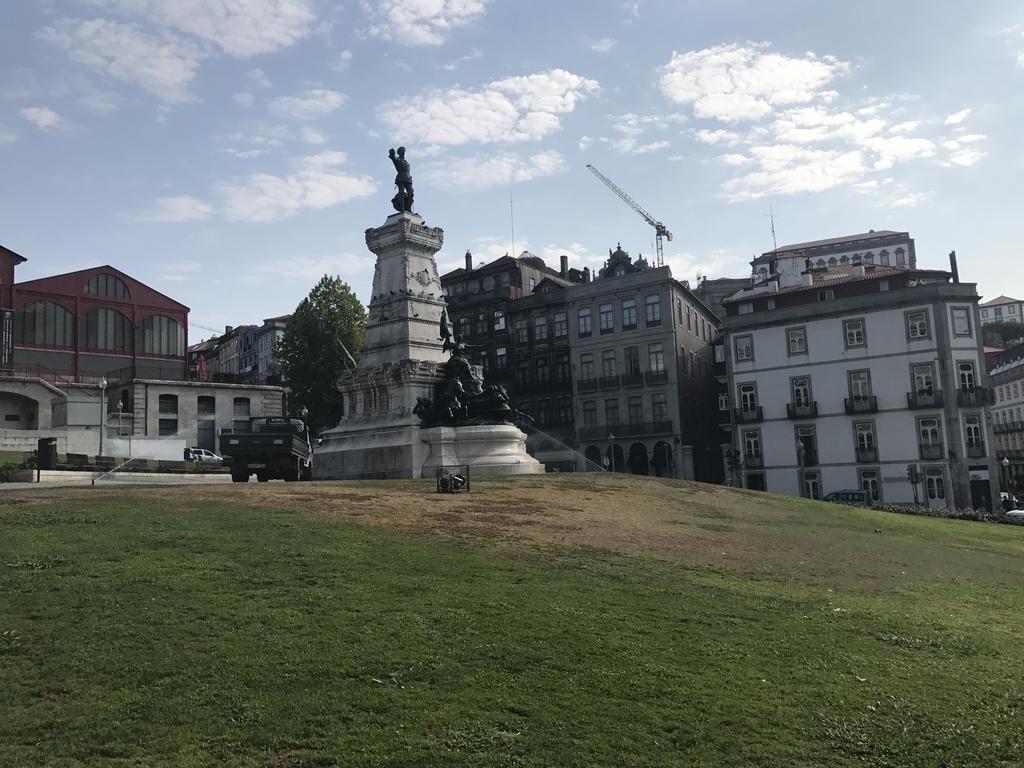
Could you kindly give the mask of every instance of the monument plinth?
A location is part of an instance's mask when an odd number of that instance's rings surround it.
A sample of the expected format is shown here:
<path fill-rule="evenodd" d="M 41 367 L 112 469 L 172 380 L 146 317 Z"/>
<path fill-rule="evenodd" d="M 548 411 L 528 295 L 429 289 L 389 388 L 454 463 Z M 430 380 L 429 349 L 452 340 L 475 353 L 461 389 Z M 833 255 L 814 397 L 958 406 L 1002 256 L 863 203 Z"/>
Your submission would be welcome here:
<path fill-rule="evenodd" d="M 543 466 L 525 452 L 525 435 L 508 421 L 515 417 L 504 391 L 495 387 L 483 388 L 478 368 L 467 363 L 462 343 L 451 336 L 442 289 L 434 257 L 443 244 L 443 230 L 426 226 L 421 216 L 409 210 L 400 210 L 379 227 L 366 230 L 366 245 L 377 257 L 363 350 L 358 366 L 339 375 L 338 386 L 343 398 L 344 415 L 338 425 L 324 433 L 322 445 L 316 451 L 314 475 L 318 479 L 418 478 L 432 476 L 437 466 L 468 463 L 477 475 L 543 473 Z M 411 180 L 409 196 L 396 195 L 395 208 L 411 198 Z"/>

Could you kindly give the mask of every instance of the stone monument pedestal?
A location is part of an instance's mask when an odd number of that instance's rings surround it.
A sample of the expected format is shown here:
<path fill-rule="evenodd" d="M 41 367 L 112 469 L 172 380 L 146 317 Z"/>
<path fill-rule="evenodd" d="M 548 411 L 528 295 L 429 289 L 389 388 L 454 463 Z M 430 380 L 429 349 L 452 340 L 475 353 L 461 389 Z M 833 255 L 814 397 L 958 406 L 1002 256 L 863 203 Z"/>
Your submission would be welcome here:
<path fill-rule="evenodd" d="M 429 446 L 429 452 L 422 469 L 423 477 L 433 477 L 438 466 L 469 465 L 475 475 L 511 475 L 544 473 L 544 466 L 525 451 L 526 435 L 513 424 L 425 428 L 420 430 L 419 439 Z"/>
<path fill-rule="evenodd" d="M 343 417 L 337 426 L 323 433 L 323 443 L 315 450 L 314 479 L 388 479 L 432 477 L 437 466 L 448 464 L 469 464 L 476 475 L 542 473 L 545 468 L 525 451 L 525 435 L 512 424 L 421 428 L 421 418 L 415 411 L 419 398 L 434 400 L 445 381 L 446 354 L 440 334 L 445 303 L 434 258 L 443 241 L 443 230 L 428 227 L 418 214 L 405 212 L 390 215 L 382 227 L 365 230 L 367 246 L 377 257 L 363 350 L 358 366 L 340 375 L 338 385 L 343 398 Z"/>

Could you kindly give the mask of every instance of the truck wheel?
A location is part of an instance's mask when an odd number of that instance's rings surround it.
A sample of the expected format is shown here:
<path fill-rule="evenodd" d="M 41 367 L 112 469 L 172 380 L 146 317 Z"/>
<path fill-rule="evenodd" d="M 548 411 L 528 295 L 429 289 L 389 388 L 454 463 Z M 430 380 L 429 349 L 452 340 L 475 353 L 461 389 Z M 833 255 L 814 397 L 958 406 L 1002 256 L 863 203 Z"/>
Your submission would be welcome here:
<path fill-rule="evenodd" d="M 231 477 L 233 482 L 238 483 L 243 483 L 248 482 L 249 478 L 249 474 L 236 473 L 232 473 Z"/>

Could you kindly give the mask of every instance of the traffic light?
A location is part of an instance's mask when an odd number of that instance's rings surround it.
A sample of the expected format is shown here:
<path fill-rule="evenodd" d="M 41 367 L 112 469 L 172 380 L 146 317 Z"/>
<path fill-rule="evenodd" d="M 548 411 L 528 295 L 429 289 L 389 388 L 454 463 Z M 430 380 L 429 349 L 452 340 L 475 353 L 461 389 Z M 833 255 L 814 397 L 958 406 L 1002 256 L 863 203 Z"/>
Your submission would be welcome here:
<path fill-rule="evenodd" d="M 920 481 L 919 471 L 917 465 L 908 463 L 906 472 L 908 481 L 914 485 L 918 484 Z"/>

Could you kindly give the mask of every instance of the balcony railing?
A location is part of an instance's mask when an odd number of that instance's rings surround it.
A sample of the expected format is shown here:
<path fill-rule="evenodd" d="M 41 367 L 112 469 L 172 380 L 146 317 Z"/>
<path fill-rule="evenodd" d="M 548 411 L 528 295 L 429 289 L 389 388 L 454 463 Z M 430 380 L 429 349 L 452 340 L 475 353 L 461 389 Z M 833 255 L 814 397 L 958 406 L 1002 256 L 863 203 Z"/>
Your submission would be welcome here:
<path fill-rule="evenodd" d="M 598 379 L 582 379 L 577 382 L 577 387 L 578 391 L 590 391 L 597 390 L 598 386 Z"/>
<path fill-rule="evenodd" d="M 944 402 L 942 390 L 930 391 L 924 390 L 920 390 L 916 392 L 908 392 L 907 396 L 909 408 L 914 409 L 933 408 L 942 407 Z"/>
<path fill-rule="evenodd" d="M 922 445 L 919 446 L 920 450 L 920 455 L 922 460 L 941 460 L 944 456 L 944 450 L 942 444 L 936 445 Z"/>
<path fill-rule="evenodd" d="M 966 454 L 968 458 L 982 458 L 986 457 L 986 452 L 984 443 L 980 441 L 976 442 L 968 442 L 966 449 Z"/>
<path fill-rule="evenodd" d="M 957 401 L 958 405 L 966 407 L 980 407 L 994 403 L 994 391 L 983 387 L 975 387 L 971 388 L 961 388 L 957 390 Z"/>
<path fill-rule="evenodd" d="M 853 414 L 876 413 L 878 410 L 877 396 L 857 396 L 850 398 L 844 398 L 845 409 L 847 414 Z"/>
<path fill-rule="evenodd" d="M 580 440 L 607 441 L 610 434 L 615 439 L 647 435 L 668 435 L 673 434 L 673 421 L 656 421 L 654 422 L 644 422 L 588 427 L 581 428 L 579 435 Z"/>
<path fill-rule="evenodd" d="M 735 420 L 739 423 L 754 423 L 763 421 L 763 409 L 760 405 L 749 409 L 740 408 L 734 410 Z"/>
<path fill-rule="evenodd" d="M 818 413 L 817 401 L 809 401 L 811 402 L 801 404 L 787 403 L 787 414 L 789 419 L 798 419 L 813 418 L 817 417 Z"/>
<path fill-rule="evenodd" d="M 856 450 L 856 461 L 859 463 L 873 463 L 878 461 L 878 452 L 877 448 L 862 448 L 858 447 Z"/>
<path fill-rule="evenodd" d="M 622 386 L 627 387 L 643 386 L 644 378 L 642 373 L 633 373 L 631 374 L 625 374 L 621 376 L 621 382 Z"/>
<path fill-rule="evenodd" d="M 1024 422 L 1020 421 L 1012 421 L 993 425 L 993 431 L 997 434 L 1001 434 L 1015 432 L 1024 431 Z"/>
<path fill-rule="evenodd" d="M 645 374 L 646 382 L 649 384 L 664 383 L 668 381 L 668 370 L 660 370 L 658 371 L 649 371 Z"/>
<path fill-rule="evenodd" d="M 743 462 L 745 467 L 753 469 L 763 468 L 763 456 L 759 453 L 755 454 L 744 454 Z"/>
<path fill-rule="evenodd" d="M 609 389 L 616 389 L 619 387 L 620 377 L 616 375 L 610 376 L 601 376 L 599 380 L 599 386 L 602 390 Z"/>

